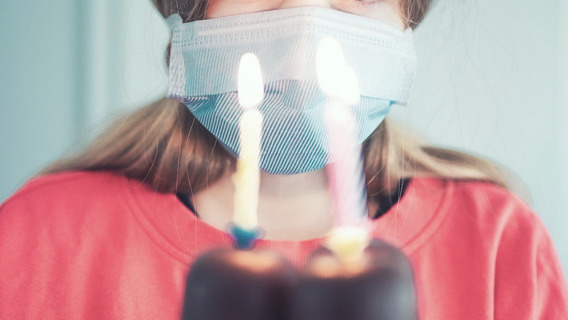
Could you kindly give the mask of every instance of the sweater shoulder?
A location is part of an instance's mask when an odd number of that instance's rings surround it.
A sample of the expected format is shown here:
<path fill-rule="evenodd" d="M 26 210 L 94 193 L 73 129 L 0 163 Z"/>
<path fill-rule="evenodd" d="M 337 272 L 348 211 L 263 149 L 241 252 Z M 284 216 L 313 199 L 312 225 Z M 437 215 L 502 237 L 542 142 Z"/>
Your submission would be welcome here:
<path fill-rule="evenodd" d="M 112 193 L 124 178 L 123 176 L 110 172 L 103 171 L 96 172 L 71 171 L 39 176 L 31 179 L 5 201 L 3 205 L 4 206 L 23 201 L 44 200 L 44 205 L 61 198 L 68 200 L 84 197 L 102 196 L 106 193 Z"/>
<path fill-rule="evenodd" d="M 42 223 L 46 224 L 61 223 L 72 224 L 71 220 L 84 219 L 91 216 L 93 221 L 96 215 L 99 219 L 104 215 L 108 215 L 124 206 L 121 196 L 125 177 L 111 172 L 64 172 L 39 176 L 30 180 L 3 203 L 0 207 L 0 218 L 4 223 L 8 221 L 33 224 Z"/>
<path fill-rule="evenodd" d="M 529 203 L 528 203 L 513 192 L 505 188 L 490 182 L 485 181 L 463 180 L 453 180 L 452 183 L 454 187 L 457 199 L 461 199 L 474 200 L 482 205 L 499 206 L 514 206 L 520 209 L 532 211 Z"/>
<path fill-rule="evenodd" d="M 453 187 L 452 207 L 458 210 L 459 214 L 463 214 L 480 223 L 497 224 L 504 228 L 512 225 L 521 224 L 529 226 L 535 224 L 542 224 L 539 216 L 531 207 L 529 203 L 522 199 L 514 193 L 502 187 L 492 183 L 484 181 L 467 181 L 453 180 L 451 183 Z"/>
<path fill-rule="evenodd" d="M 65 172 L 41 176 L 32 179 L 3 203 L 0 207 L 0 242 L 5 242 L 7 246 L 26 251 L 35 252 L 39 250 L 51 251 L 55 248 L 64 252 L 75 250 L 75 244 L 90 242 L 100 243 L 106 240 L 100 235 L 119 234 L 118 230 L 123 230 L 131 224 L 130 208 L 124 196 L 124 189 L 125 177 L 110 172 Z"/>

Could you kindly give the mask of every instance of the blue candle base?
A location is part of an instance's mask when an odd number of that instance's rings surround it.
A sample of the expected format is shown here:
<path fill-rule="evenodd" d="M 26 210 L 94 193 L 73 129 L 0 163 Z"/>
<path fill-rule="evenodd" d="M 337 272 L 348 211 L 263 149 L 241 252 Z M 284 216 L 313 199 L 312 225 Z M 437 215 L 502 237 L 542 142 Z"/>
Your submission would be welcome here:
<path fill-rule="evenodd" d="M 251 250 L 254 246 L 256 242 L 260 237 L 263 231 L 259 228 L 245 229 L 233 223 L 228 225 L 228 232 L 232 235 L 234 243 L 233 243 L 235 248 L 241 250 Z"/>

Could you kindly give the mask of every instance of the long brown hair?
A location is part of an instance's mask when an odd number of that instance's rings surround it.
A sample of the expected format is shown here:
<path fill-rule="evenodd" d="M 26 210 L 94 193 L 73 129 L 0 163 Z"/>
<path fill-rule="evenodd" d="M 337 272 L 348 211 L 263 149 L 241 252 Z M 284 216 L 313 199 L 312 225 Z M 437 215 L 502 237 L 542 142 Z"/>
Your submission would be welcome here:
<path fill-rule="evenodd" d="M 200 124 L 184 105 L 176 101 L 164 98 L 120 119 L 81 153 L 68 159 L 62 159 L 46 169 L 43 173 L 51 173 L 69 170 L 111 170 L 147 183 L 160 192 L 183 192 L 196 193 L 215 182 L 234 166 L 235 159 L 217 144 L 217 140 Z M 486 160 L 461 152 L 429 146 L 415 136 L 392 124 L 387 118 L 364 143 L 365 172 L 370 200 L 392 193 L 401 178 L 419 176 L 432 176 L 448 179 L 464 179 L 483 180 L 507 188 L 504 178 L 497 167 Z M 185 21 L 204 19 L 208 0 L 154 0 L 155 5 L 164 17 L 178 12 Z M 431 0 L 402 0 L 400 6 L 408 25 L 414 28 L 422 20 Z"/>

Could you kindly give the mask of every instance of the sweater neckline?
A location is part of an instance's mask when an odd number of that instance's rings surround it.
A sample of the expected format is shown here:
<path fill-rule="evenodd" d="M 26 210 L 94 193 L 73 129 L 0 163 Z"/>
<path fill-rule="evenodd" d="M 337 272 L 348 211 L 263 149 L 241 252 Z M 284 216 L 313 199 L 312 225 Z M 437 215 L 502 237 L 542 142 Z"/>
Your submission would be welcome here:
<path fill-rule="evenodd" d="M 130 206 L 132 214 L 151 239 L 171 256 L 183 263 L 189 263 L 204 251 L 212 248 L 231 245 L 231 237 L 226 231 L 217 229 L 207 224 L 195 216 L 178 198 L 174 193 L 165 194 L 157 192 L 138 180 L 123 178 L 122 191 Z M 398 202 L 380 218 L 372 221 L 372 230 L 373 236 L 397 245 L 408 254 L 416 249 L 434 234 L 446 212 L 445 208 L 453 188 L 451 181 L 428 177 L 414 177 L 410 181 L 404 194 Z M 321 244 L 322 237 L 300 241 L 283 241 L 260 239 L 257 243 L 257 248 L 270 248 L 280 252 L 298 265 L 302 264 L 313 250 Z"/>
<path fill-rule="evenodd" d="M 393 193 L 383 196 L 378 199 L 379 207 L 378 211 L 374 214 L 372 219 L 374 220 L 382 216 L 388 212 L 400 199 L 405 192 L 411 178 L 403 178 L 399 180 L 399 181 Z M 191 194 L 187 193 L 175 193 L 176 197 L 189 209 L 189 211 L 199 218 L 199 213 L 195 209 L 194 205 L 191 200 L 192 198 Z"/>

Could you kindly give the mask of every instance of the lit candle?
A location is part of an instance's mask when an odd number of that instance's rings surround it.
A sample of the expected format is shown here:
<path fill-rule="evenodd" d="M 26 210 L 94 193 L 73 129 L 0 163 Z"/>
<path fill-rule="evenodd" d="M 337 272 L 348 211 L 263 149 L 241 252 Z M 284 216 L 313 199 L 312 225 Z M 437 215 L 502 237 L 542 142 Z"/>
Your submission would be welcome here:
<path fill-rule="evenodd" d="M 263 116 L 257 109 L 264 96 L 264 89 L 260 65 L 255 55 L 249 53 L 244 55 L 240 60 L 238 79 L 238 94 L 239 102 L 244 111 L 239 123 L 240 131 L 240 151 L 236 171 L 233 177 L 235 187 L 233 227 L 232 232 L 237 241 L 237 246 L 241 247 L 239 241 L 243 234 L 253 238 L 258 235 L 257 229 L 258 221 L 257 215 L 258 203 L 258 195 L 260 179 L 259 163 Z"/>
<path fill-rule="evenodd" d="M 320 42 L 317 53 L 317 72 L 319 85 L 328 98 L 326 114 L 326 122 L 330 146 L 331 164 L 326 167 L 333 201 L 335 221 L 334 229 L 327 238 L 325 245 L 342 259 L 351 261 L 359 259 L 370 240 L 368 226 L 367 200 L 361 147 L 357 140 L 357 123 L 349 107 L 358 103 L 360 96 L 357 79 L 353 70 L 346 65 L 340 45 L 334 39 L 326 38 Z"/>

